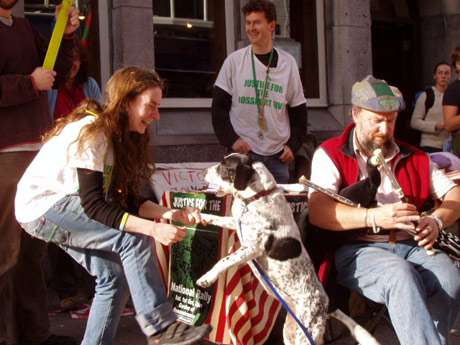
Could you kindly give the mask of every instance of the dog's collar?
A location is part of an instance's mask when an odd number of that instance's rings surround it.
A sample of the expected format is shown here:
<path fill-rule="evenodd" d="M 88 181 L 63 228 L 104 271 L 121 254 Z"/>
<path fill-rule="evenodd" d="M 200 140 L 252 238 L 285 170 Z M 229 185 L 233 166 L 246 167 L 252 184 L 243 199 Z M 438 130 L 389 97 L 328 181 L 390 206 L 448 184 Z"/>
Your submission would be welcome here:
<path fill-rule="evenodd" d="M 238 194 L 236 194 L 237 197 L 244 202 L 245 205 L 247 205 L 259 199 L 272 193 L 276 190 L 277 190 L 277 188 L 276 186 L 270 189 L 261 191 L 252 196 L 253 197 L 245 198 L 242 197 Z"/>

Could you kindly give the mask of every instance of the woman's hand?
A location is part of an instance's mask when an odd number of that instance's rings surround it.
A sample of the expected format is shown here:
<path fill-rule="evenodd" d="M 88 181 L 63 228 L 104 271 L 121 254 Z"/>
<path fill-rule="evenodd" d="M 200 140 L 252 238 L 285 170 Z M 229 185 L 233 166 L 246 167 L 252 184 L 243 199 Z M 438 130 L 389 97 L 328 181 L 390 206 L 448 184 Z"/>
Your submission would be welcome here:
<path fill-rule="evenodd" d="M 187 233 L 186 229 L 175 226 L 170 224 L 164 223 L 153 223 L 152 221 L 152 226 L 149 233 L 149 236 L 153 237 L 155 240 L 166 246 L 171 245 L 184 239 Z"/>
<path fill-rule="evenodd" d="M 176 221 L 181 223 L 185 225 L 193 225 L 202 222 L 201 215 L 199 209 L 191 207 L 185 207 L 185 208 L 174 210 L 173 211 L 171 218 L 172 221 Z"/>
<path fill-rule="evenodd" d="M 413 239 L 418 242 L 418 246 L 423 247 L 428 250 L 432 249 L 435 242 L 438 237 L 440 230 L 438 224 L 434 218 L 429 216 L 425 216 L 420 219 L 417 230 L 417 235 Z"/>

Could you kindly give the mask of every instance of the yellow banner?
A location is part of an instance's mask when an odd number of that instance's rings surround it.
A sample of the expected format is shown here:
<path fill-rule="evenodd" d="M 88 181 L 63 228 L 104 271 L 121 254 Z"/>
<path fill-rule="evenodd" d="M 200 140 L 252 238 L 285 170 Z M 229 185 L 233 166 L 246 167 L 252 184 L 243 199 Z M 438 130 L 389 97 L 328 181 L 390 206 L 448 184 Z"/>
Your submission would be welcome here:
<path fill-rule="evenodd" d="M 44 61 L 43 68 L 50 70 L 53 70 L 59 50 L 60 46 L 64 33 L 67 24 L 68 16 L 69 11 L 72 5 L 72 0 L 63 0 L 61 8 L 58 16 L 57 21 L 52 34 Z"/>

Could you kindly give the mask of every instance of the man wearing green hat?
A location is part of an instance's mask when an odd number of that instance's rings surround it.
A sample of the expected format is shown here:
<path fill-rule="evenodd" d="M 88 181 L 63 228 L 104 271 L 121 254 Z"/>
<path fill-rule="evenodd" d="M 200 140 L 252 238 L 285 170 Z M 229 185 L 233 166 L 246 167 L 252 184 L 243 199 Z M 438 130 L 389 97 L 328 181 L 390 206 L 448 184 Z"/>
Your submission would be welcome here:
<path fill-rule="evenodd" d="M 356 208 L 339 203 L 323 193 L 311 191 L 309 199 L 309 215 L 311 223 L 331 233 L 340 232 L 353 236 L 341 237 L 342 242 L 335 252 L 335 262 L 338 282 L 350 289 L 355 290 L 372 300 L 386 305 L 393 325 L 401 345 L 425 345 L 448 344 L 448 335 L 459 315 L 460 293 L 460 272 L 451 259 L 444 253 L 430 251 L 442 228 L 455 222 L 460 216 L 460 188 L 435 167 L 424 152 L 394 139 L 394 129 L 398 113 L 404 106 L 402 95 L 397 88 L 371 76 L 367 77 L 353 85 L 351 98 L 353 122 L 338 136 L 325 141 L 315 153 L 312 162 L 312 182 L 336 192 L 367 177 L 366 162 L 375 149 L 380 149 L 398 184 L 379 167 L 381 181 L 375 196 L 375 208 Z M 430 215 L 421 215 L 424 204 L 433 198 L 442 200 L 442 204 Z M 412 236 L 408 231 L 416 230 L 418 235 Z M 407 201 L 401 201 L 401 189 Z"/>

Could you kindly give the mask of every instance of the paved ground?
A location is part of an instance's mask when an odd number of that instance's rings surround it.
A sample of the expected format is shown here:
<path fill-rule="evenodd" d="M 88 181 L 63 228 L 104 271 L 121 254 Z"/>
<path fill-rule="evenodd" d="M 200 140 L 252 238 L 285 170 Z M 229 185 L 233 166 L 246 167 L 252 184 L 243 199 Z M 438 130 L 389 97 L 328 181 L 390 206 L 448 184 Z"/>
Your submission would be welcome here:
<path fill-rule="evenodd" d="M 50 317 L 52 325 L 53 333 L 72 336 L 80 340 L 83 336 L 86 320 L 77 320 L 71 319 L 68 313 L 60 313 Z M 136 322 L 133 317 L 122 317 L 119 327 L 117 337 L 114 345 L 146 345 L 145 339 L 138 327 Z M 383 320 L 378 325 L 375 334 L 376 338 L 380 341 L 382 345 L 398 345 L 399 343 L 395 337 L 392 329 L 389 325 L 387 321 Z M 342 338 L 329 344 L 333 345 L 356 345 L 351 339 Z M 452 336 L 452 345 L 460 345 L 460 336 Z M 280 345 L 282 344 L 271 344 L 270 345 Z"/>

